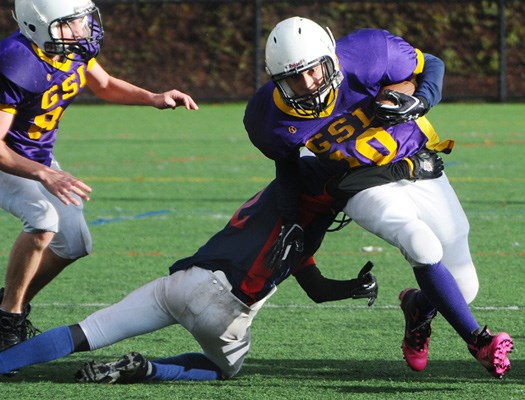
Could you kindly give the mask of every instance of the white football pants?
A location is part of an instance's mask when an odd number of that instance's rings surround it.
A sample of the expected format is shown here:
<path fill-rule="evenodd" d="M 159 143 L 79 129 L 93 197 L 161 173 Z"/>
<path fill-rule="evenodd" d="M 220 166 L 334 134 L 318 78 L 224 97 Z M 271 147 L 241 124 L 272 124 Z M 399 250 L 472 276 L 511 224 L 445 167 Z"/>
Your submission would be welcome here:
<path fill-rule="evenodd" d="M 92 239 L 83 214 L 83 203 L 79 196 L 75 196 L 80 203 L 79 206 L 63 204 L 58 198 L 46 190 L 42 184 L 36 181 L 16 176 L 0 171 L 0 207 L 21 220 L 24 232 L 54 232 L 55 234 L 49 246 L 54 253 L 63 258 L 75 260 L 92 252 Z M 51 168 L 59 170 L 58 162 L 52 161 Z"/>
<path fill-rule="evenodd" d="M 130 293 L 120 302 L 92 314 L 80 323 L 92 350 L 107 346 L 124 339 L 151 332 L 175 324 L 180 324 L 191 333 L 200 345 L 205 355 L 220 368 L 225 377 L 231 377 L 238 373 L 249 350 L 251 342 L 250 331 L 252 320 L 268 298 L 274 293 L 276 289 L 263 299 L 249 307 L 243 303 L 230 292 L 231 286 L 222 272 L 213 272 L 196 266 L 155 280 Z"/>
<path fill-rule="evenodd" d="M 458 199 L 445 174 L 438 179 L 411 181 L 404 180 L 367 189 L 359 193 L 349 200 L 343 211 L 362 227 L 398 248 L 412 266 L 433 264 L 442 261 L 455 279 L 467 303 L 472 302 L 477 294 L 479 286 L 476 270 L 471 258 L 468 241 L 469 225 L 467 218 Z"/>

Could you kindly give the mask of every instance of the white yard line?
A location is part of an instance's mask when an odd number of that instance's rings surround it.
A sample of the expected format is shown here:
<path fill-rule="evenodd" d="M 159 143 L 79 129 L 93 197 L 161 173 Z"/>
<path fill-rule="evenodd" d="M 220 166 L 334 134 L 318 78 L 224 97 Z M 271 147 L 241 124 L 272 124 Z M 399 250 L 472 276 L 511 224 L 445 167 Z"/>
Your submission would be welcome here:
<path fill-rule="evenodd" d="M 313 308 L 322 309 L 368 309 L 369 307 L 365 305 L 359 305 L 315 304 L 276 304 L 268 303 L 262 308 L 291 309 L 309 309 Z M 37 303 L 31 304 L 35 307 L 58 307 L 67 308 L 71 307 L 84 308 L 103 308 L 112 305 L 107 303 Z M 486 306 L 482 307 L 476 306 L 469 307 L 474 311 L 523 311 L 523 307 L 517 306 L 513 306 L 502 306 L 498 307 L 494 306 Z M 384 310 L 398 310 L 400 305 L 382 305 L 384 306 L 375 305 L 369 308 L 371 309 Z"/>

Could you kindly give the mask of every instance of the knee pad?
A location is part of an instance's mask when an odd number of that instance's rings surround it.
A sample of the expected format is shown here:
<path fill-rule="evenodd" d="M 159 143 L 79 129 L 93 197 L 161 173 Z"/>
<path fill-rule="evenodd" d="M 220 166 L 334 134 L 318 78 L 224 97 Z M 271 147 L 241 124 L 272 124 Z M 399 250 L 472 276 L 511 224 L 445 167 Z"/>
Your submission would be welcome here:
<path fill-rule="evenodd" d="M 443 256 L 443 249 L 440 241 L 427 224 L 420 220 L 412 220 L 400 229 L 397 239 L 398 245 L 402 253 L 405 257 L 413 266 L 418 265 L 434 264 L 440 261 Z"/>
<path fill-rule="evenodd" d="M 84 219 L 82 218 L 79 220 L 75 220 L 73 224 L 69 221 L 63 224 L 60 220 L 58 233 L 55 236 L 49 246 L 50 249 L 61 258 L 75 260 L 91 253 L 92 249 L 92 240 L 90 232 Z"/>
<path fill-rule="evenodd" d="M 56 209 L 51 203 L 43 199 L 41 200 L 21 205 L 21 217 L 24 232 L 30 233 L 41 232 L 52 232 L 56 233 L 59 229 L 59 217 Z"/>
<path fill-rule="evenodd" d="M 461 292 L 466 302 L 469 304 L 474 300 L 477 295 L 479 288 L 479 282 L 474 264 L 467 264 L 469 265 L 464 265 L 459 268 L 448 268 L 451 273 L 456 281 Z"/>

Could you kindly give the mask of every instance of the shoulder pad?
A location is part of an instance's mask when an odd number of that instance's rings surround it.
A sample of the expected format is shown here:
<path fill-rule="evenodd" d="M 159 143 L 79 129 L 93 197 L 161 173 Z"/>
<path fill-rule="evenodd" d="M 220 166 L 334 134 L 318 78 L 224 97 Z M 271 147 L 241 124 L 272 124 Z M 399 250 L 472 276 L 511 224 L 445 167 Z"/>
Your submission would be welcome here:
<path fill-rule="evenodd" d="M 20 34 L 14 34 L 0 42 L 0 73 L 10 81 L 23 89 L 33 93 L 38 93 L 42 92 L 46 89 L 47 81 L 47 74 L 43 66 L 39 61 L 31 47 L 31 43 Z"/>

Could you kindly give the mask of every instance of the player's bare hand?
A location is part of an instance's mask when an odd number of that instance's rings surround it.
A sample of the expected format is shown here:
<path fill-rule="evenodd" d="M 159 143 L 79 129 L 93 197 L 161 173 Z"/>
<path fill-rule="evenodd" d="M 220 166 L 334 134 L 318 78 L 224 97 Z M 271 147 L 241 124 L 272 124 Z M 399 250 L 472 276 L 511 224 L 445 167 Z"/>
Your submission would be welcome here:
<path fill-rule="evenodd" d="M 81 204 L 76 196 L 77 196 L 86 201 L 90 200 L 88 193 L 92 193 L 92 188 L 77 178 L 64 171 L 49 169 L 46 172 L 45 176 L 41 181 L 46 189 L 66 205 L 72 204 L 77 206 Z"/>
<path fill-rule="evenodd" d="M 154 100 L 154 106 L 159 109 L 165 109 L 169 108 L 174 109 L 180 106 L 184 106 L 188 110 L 198 110 L 199 108 L 195 101 L 193 100 L 191 96 L 177 90 L 171 90 L 166 92 L 155 95 Z"/>

